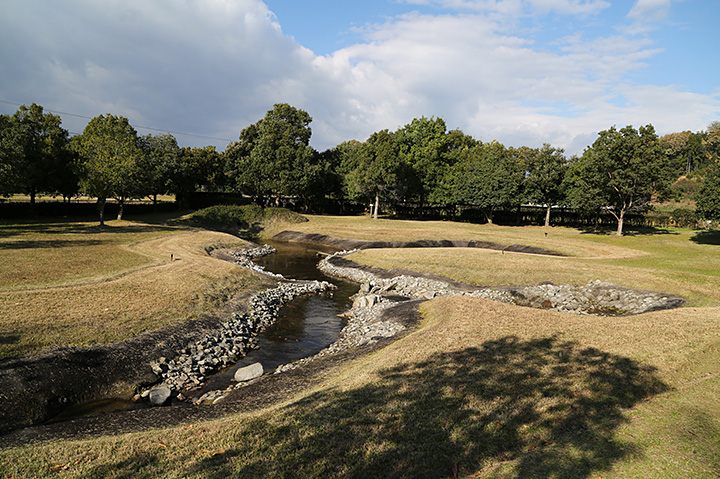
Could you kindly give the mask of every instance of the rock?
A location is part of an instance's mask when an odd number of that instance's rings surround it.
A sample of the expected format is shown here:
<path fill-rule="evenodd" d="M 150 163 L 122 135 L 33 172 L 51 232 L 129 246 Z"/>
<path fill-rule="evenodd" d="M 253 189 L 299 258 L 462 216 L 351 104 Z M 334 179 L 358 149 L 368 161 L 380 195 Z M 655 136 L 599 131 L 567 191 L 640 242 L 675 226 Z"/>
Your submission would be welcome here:
<path fill-rule="evenodd" d="M 160 406 L 166 403 L 170 397 L 172 392 L 170 388 L 166 385 L 162 384 L 151 389 L 148 395 L 150 403 L 155 406 Z"/>
<path fill-rule="evenodd" d="M 250 381 L 263 375 L 264 371 L 263 367 L 261 363 L 257 362 L 245 367 L 239 369 L 235 372 L 234 379 L 235 381 L 240 382 Z"/>

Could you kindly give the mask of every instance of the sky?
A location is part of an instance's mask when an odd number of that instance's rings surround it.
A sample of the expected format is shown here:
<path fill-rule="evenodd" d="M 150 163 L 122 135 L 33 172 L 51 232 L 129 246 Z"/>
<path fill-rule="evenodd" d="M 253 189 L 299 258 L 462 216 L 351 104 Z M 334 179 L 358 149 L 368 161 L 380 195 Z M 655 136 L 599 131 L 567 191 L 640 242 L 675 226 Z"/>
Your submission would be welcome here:
<path fill-rule="evenodd" d="M 127 116 L 140 134 L 171 131 L 182 145 L 215 145 L 221 149 L 238 138 L 240 130 L 261 118 L 275 103 L 289 103 L 308 111 L 313 116 L 311 145 L 321 150 L 350 139 L 365 140 L 373 131 L 398 128 L 419 116 L 442 117 L 450 129 L 458 128 L 484 141 L 498 140 L 510 146 L 551 144 L 579 154 L 604 128 L 653 123 L 659 133 L 702 129 L 720 117 L 720 64 L 716 45 L 720 45 L 720 0 L 265 0 L 3 0 L 0 10 L 0 113 L 14 113 L 18 103 L 38 103 L 61 114 L 65 128 L 79 134 L 91 116 L 108 113 Z"/>

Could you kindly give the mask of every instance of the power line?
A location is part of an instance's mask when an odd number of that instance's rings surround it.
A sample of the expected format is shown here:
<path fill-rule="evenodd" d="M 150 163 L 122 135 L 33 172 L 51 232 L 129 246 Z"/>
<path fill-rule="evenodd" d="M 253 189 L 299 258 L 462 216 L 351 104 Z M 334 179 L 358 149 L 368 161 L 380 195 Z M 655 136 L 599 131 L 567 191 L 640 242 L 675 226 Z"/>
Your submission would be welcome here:
<path fill-rule="evenodd" d="M 171 133 L 176 135 L 189 136 L 198 138 L 222 141 L 231 142 L 235 140 L 230 139 L 197 134 L 184 132 L 139 125 L 133 125 L 135 128 L 140 129 L 165 133 Z M 43 107 L 45 111 L 57 114 L 70 116 L 88 120 L 93 118 L 85 115 L 57 110 L 55 110 Z M 16 102 L 0 99 L 0 103 L 3 103 L 15 106 L 21 106 L 25 104 Z"/>

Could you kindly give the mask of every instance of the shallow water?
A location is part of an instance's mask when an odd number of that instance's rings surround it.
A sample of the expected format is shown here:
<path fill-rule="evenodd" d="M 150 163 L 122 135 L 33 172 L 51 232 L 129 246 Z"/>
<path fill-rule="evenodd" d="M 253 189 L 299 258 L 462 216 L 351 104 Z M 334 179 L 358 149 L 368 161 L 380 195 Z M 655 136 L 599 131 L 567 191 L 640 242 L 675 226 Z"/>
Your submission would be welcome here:
<path fill-rule="evenodd" d="M 339 288 L 330 294 L 304 296 L 296 299 L 282 308 L 277 321 L 258 336 L 258 349 L 252 351 L 234 365 L 210 377 L 200 392 L 227 387 L 231 382 L 235 372 L 239 368 L 257 362 L 262 364 L 266 373 L 272 372 L 277 366 L 310 356 L 320 351 L 334 342 L 345 324 L 345 320 L 337 316 L 351 307 L 349 297 L 357 291 L 357 286 L 351 283 L 328 277 L 316 268 L 320 258 L 318 249 L 296 244 L 267 242 L 277 249 L 276 253 L 254 260 L 270 272 L 279 273 L 287 278 L 330 281 Z"/>
<path fill-rule="evenodd" d="M 345 320 L 337 315 L 349 309 L 351 302 L 349 297 L 357 291 L 357 285 L 328 277 L 317 269 L 320 251 L 331 252 L 335 250 L 288 243 L 267 242 L 277 249 L 276 253 L 254 260 L 268 271 L 281 274 L 290 279 L 318 280 L 331 282 L 338 287 L 334 292 L 317 296 L 301 296 L 283 307 L 276 322 L 258 336 L 258 348 L 250 352 L 234 365 L 208 377 L 202 388 L 193 392 L 190 396 L 195 398 L 212 389 L 223 389 L 230 385 L 235 372 L 238 368 L 257 362 L 262 363 L 266 374 L 272 372 L 277 366 L 310 356 L 320 351 L 334 342 L 345 324 Z M 53 417 L 47 422 L 57 422 L 79 417 L 149 407 L 148 402 L 136 402 L 121 398 L 108 398 L 70 406 Z"/>

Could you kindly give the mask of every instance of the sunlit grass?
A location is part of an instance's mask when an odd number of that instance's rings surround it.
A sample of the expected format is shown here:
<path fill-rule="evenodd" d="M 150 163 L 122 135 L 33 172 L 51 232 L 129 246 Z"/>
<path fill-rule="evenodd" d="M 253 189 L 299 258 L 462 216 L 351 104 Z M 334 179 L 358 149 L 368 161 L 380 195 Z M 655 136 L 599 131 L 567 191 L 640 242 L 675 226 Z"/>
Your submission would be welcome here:
<path fill-rule="evenodd" d="M 222 305 L 207 299 L 214 297 L 213 291 L 232 283 L 237 289 L 251 288 L 258 282 L 255 277 L 237 266 L 209 257 L 203 248 L 210 243 L 239 243 L 237 238 L 222 233 L 174 228 L 148 223 L 110 221 L 107 228 L 100 229 L 93 223 L 51 223 L 7 224 L 0 227 L 0 327 L 0 356 L 14 356 L 42 351 L 55 347 L 99 344 L 117 341 L 205 314 L 217 313 Z"/>

